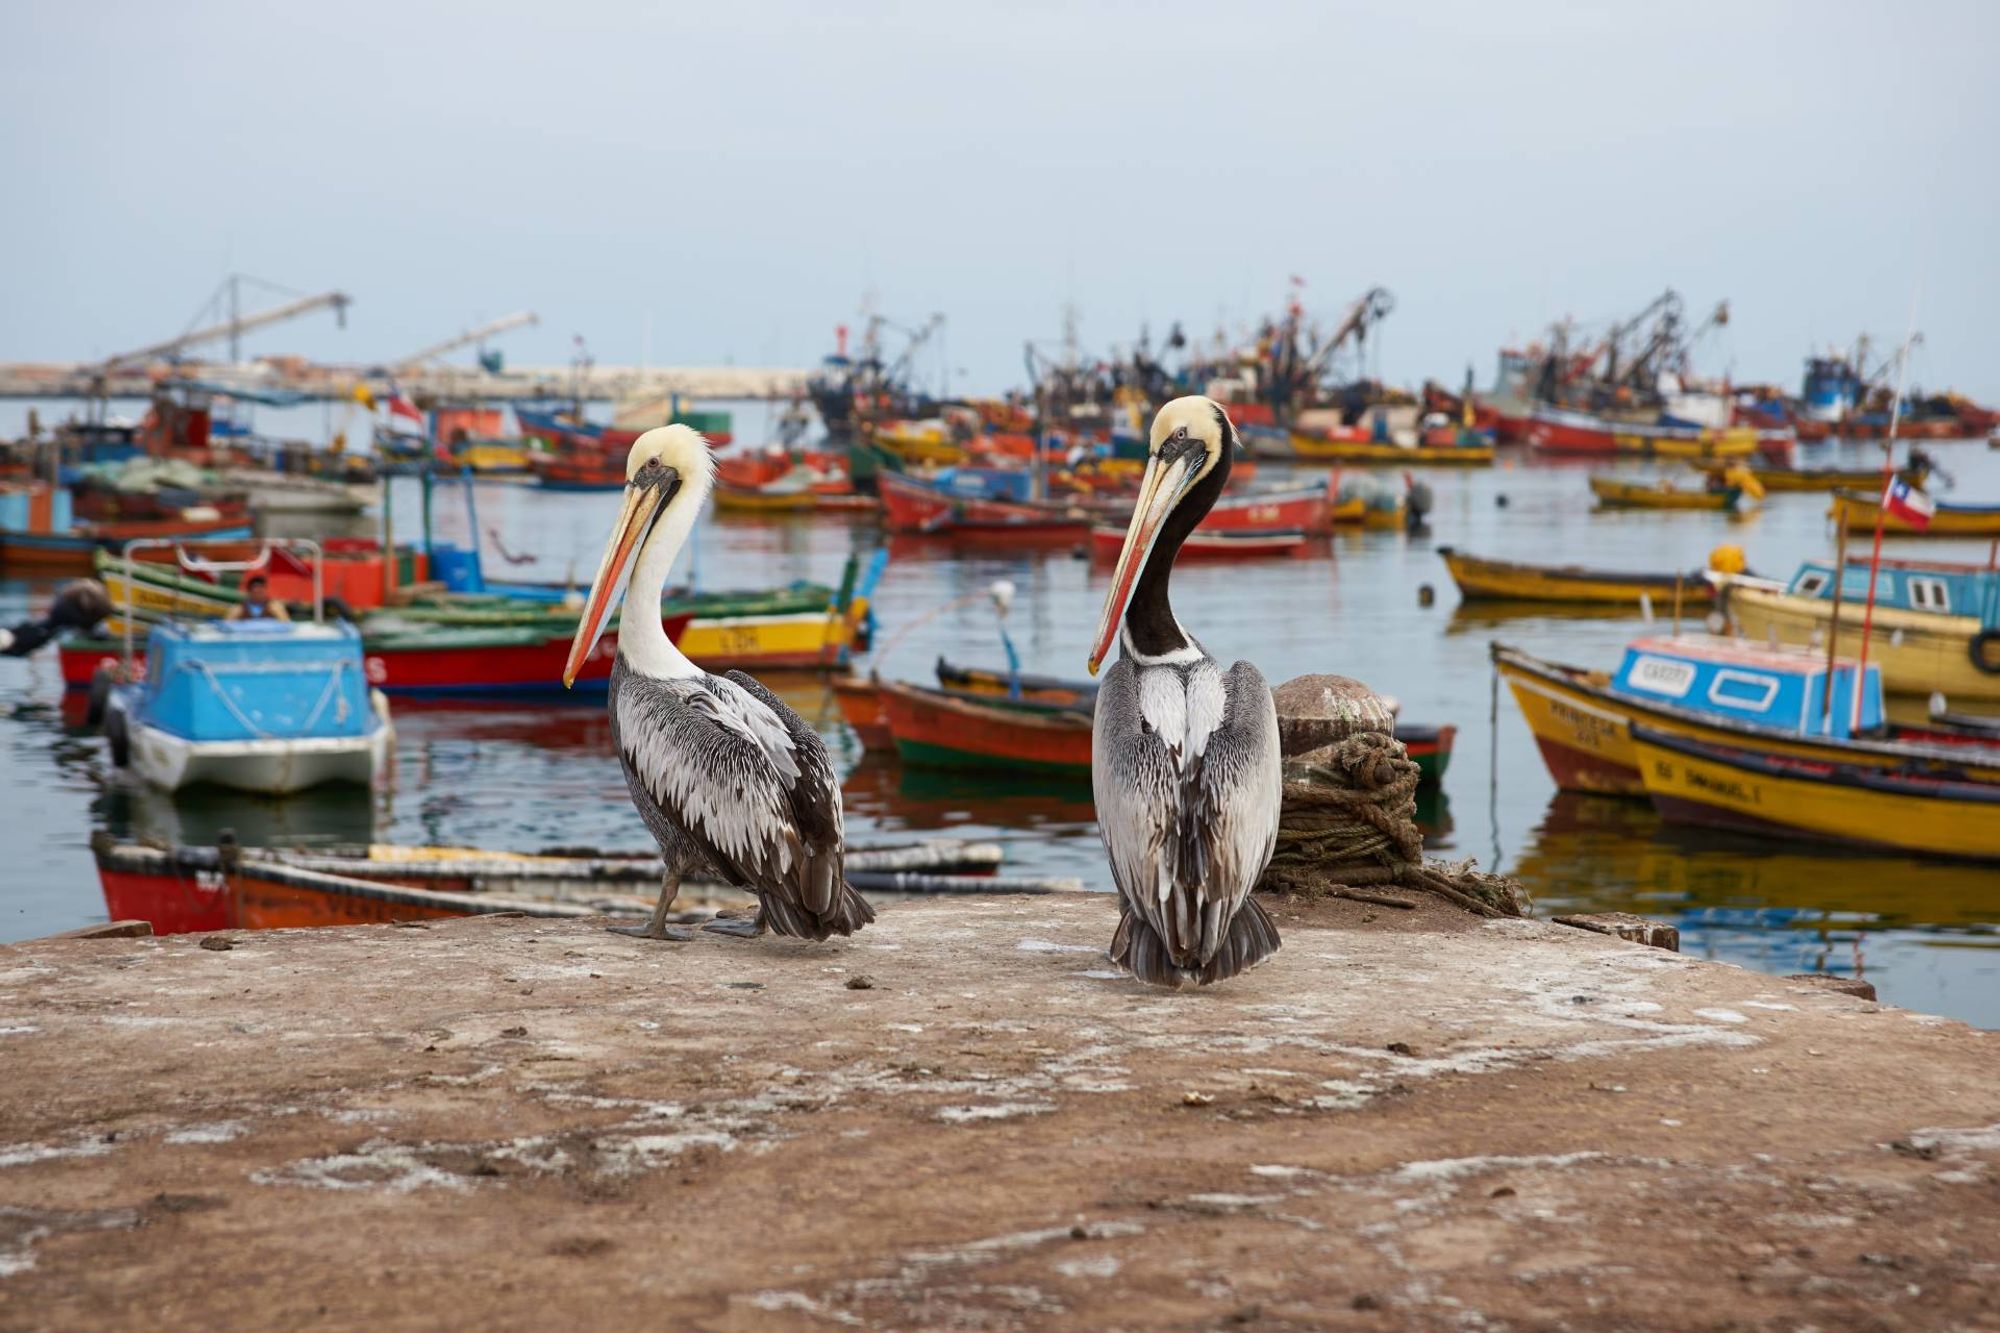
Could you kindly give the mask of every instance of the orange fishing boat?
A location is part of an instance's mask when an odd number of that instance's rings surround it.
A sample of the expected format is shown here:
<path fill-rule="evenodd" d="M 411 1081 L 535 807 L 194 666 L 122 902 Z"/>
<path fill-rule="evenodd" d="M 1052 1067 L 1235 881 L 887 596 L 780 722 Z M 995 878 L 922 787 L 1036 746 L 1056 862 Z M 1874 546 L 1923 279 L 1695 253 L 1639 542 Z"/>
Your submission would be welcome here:
<path fill-rule="evenodd" d="M 1007 701 L 974 702 L 887 680 L 878 684 L 878 699 L 898 753 L 906 763 L 943 768 L 1001 770 L 1017 774 L 1036 774 L 1073 781 L 1087 781 L 1090 775 L 1092 722 L 1088 712 L 1055 712 L 1007 707 Z"/>

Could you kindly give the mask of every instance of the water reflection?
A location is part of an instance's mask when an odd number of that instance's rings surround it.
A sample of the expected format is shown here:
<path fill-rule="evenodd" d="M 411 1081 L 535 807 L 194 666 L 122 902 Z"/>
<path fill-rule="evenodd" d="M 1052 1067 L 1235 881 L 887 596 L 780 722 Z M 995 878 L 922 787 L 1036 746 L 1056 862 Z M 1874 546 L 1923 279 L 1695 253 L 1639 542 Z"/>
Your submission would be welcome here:
<path fill-rule="evenodd" d="M 1948 862 L 1922 863 L 1860 851 L 1814 848 L 1663 824 L 1645 802 L 1563 793 L 1555 797 L 1509 870 L 1534 888 L 1538 912 L 1627 911 L 1675 922 L 1682 932 L 1682 952 L 1772 972 L 1822 972 L 1866 977 L 1903 1003 L 1927 1008 L 1918 997 L 1927 990 L 1952 992 L 1949 1011 L 1976 1023 L 2000 1026 L 2000 877 L 1991 866 Z M 1979 950 L 1979 958 L 1946 961 L 1924 955 L 1942 949 Z"/>

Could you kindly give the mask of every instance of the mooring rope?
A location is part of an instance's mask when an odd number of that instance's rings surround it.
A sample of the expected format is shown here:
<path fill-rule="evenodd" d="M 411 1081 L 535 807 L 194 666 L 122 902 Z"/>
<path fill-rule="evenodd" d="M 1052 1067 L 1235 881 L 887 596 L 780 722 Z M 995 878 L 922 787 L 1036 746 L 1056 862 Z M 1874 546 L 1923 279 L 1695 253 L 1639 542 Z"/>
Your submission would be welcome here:
<path fill-rule="evenodd" d="M 1419 770 L 1400 742 L 1382 732 L 1362 732 L 1285 764 L 1282 808 L 1276 848 L 1259 889 L 1308 894 L 1329 893 L 1395 907 L 1415 907 L 1415 903 L 1354 890 L 1364 886 L 1391 885 L 1434 894 L 1480 916 L 1525 916 L 1529 902 L 1525 891 L 1511 878 L 1478 872 L 1472 862 L 1427 861 L 1414 817 Z"/>

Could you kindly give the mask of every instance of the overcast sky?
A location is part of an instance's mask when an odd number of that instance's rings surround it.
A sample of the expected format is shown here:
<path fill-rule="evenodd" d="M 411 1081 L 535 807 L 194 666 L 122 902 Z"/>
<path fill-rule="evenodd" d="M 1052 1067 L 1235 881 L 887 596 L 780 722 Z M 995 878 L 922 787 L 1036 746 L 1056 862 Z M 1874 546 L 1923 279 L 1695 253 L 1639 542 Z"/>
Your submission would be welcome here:
<path fill-rule="evenodd" d="M 1814 345 L 1900 335 L 1916 301 L 1921 382 L 2000 400 L 2000 3 L 1639 3 L 923 5 L 714 3 L 64 3 L 30 0 L 0 10 L 0 359 L 98 356 L 180 332 L 228 271 L 356 297 L 345 332 L 324 315 L 253 336 L 247 350 L 362 360 L 395 357 L 485 317 L 532 308 L 544 321 L 501 344 L 516 362 L 560 362 L 578 332 L 602 362 L 638 362 L 661 364 L 809 364 L 865 300 L 908 322 L 946 312 L 949 360 L 980 390 L 1017 382 L 1024 338 L 1054 338 L 1072 301 L 1087 345 L 1129 342 L 1142 320 L 1203 330 L 1277 307 L 1292 273 L 1326 315 L 1374 283 L 1396 294 L 1378 363 L 1389 380 L 1490 376 L 1494 349 L 1567 313 L 1586 320 L 1632 312 L 1670 285 L 1698 312 L 1728 297 L 1733 323 L 1703 346 L 1700 369 L 1797 386 L 1801 360 Z"/>

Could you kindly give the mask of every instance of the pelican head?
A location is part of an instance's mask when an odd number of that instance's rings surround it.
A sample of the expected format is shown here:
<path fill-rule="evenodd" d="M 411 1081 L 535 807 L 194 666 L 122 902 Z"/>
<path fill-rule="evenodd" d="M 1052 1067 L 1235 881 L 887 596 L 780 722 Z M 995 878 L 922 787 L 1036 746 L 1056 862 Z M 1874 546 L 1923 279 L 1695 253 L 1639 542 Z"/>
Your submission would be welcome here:
<path fill-rule="evenodd" d="M 661 521 L 692 482 L 697 506 L 709 488 L 713 463 L 705 437 L 685 425 L 675 424 L 647 431 L 634 442 L 628 455 L 622 505 L 584 607 L 562 678 L 568 688 L 598 641 L 605 618 L 615 602 L 614 592 L 636 548 L 642 550 L 650 544 Z M 660 588 L 649 589 L 651 599 L 657 603 Z"/>
<path fill-rule="evenodd" d="M 1088 662 L 1088 670 L 1094 676 L 1109 651 L 1138 579 L 1145 568 L 1164 522 L 1192 489 L 1226 459 L 1235 442 L 1235 430 L 1221 405 L 1204 396 L 1187 396 L 1170 401 L 1159 410 L 1152 425 L 1148 457 L 1136 503 Z"/>

